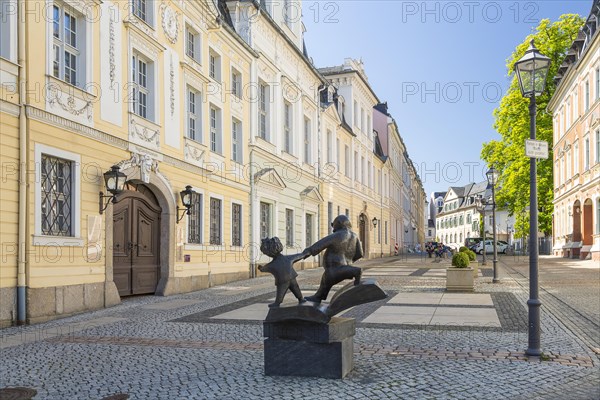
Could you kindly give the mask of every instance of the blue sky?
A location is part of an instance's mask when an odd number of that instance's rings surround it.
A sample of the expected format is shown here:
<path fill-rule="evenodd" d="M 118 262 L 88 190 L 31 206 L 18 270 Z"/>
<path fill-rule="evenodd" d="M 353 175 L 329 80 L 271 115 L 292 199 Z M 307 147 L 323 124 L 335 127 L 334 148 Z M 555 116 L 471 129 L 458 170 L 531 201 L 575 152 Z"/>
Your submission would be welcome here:
<path fill-rule="evenodd" d="M 587 17 L 592 4 L 592 0 L 502 1 L 445 1 L 345 0 L 331 1 L 303 0 L 303 20 L 307 30 L 305 37 L 309 55 L 318 67 L 342 64 L 345 57 L 362 58 L 371 85 L 381 101 L 387 101 L 390 112 L 397 122 L 411 158 L 419 171 L 427 195 L 433 191 L 444 191 L 449 187 L 484 180 L 486 167 L 479 156 L 483 142 L 500 138 L 493 128 L 493 112 L 510 83 L 505 65 L 514 48 L 546 17 L 553 21 L 563 14 L 576 13 Z"/>

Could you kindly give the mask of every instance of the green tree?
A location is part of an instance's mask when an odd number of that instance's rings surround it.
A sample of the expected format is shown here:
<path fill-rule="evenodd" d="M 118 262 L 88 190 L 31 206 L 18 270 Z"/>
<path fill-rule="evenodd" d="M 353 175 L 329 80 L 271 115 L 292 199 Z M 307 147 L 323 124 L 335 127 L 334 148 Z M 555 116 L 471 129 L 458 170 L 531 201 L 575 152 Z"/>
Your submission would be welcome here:
<path fill-rule="evenodd" d="M 511 82 L 510 88 L 501 100 L 500 105 L 494 112 L 495 122 L 494 127 L 501 136 L 501 140 L 494 140 L 483 144 L 481 156 L 489 165 L 494 165 L 500 172 L 499 182 L 496 200 L 498 206 L 516 217 L 515 234 L 517 238 L 527 236 L 529 226 L 529 158 L 525 156 L 524 143 L 529 137 L 529 99 L 522 97 L 513 65 L 522 57 L 529 45 L 530 39 L 535 39 L 535 45 L 542 53 L 552 59 L 548 74 L 545 93 L 537 98 L 537 126 L 536 139 L 548 141 L 550 150 L 549 159 L 538 159 L 537 170 L 539 221 L 539 229 L 547 235 L 552 232 L 553 194 L 552 150 L 553 145 L 552 124 L 552 115 L 545 110 L 556 88 L 554 78 L 568 50 L 571 46 L 584 22 L 583 18 L 575 14 L 565 14 L 554 22 L 544 18 L 533 32 L 522 43 L 518 45 L 506 64 Z"/>

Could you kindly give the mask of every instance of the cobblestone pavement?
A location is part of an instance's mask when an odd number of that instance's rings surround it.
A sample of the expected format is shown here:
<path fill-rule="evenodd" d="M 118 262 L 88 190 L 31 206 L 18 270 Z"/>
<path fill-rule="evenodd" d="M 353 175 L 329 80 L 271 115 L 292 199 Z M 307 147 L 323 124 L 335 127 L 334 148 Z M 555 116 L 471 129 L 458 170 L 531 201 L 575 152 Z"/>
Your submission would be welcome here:
<path fill-rule="evenodd" d="M 600 361 L 595 350 L 594 324 L 598 319 L 598 269 L 579 267 L 585 264 L 561 265 L 561 260 L 541 260 L 542 336 L 543 357 L 536 359 L 527 358 L 523 352 L 527 345 L 527 299 L 526 260 L 505 256 L 499 260 L 502 283 L 492 285 L 488 265 L 476 282 L 476 293 L 489 293 L 501 327 L 478 326 L 418 325 L 363 322 L 366 318 L 388 302 L 395 295 L 401 293 L 444 293 L 445 279 L 440 272 L 449 262 L 416 257 L 372 260 L 360 264 L 381 274 L 375 277 L 390 296 L 386 300 L 353 308 L 342 315 L 357 319 L 353 371 L 343 380 L 264 376 L 261 320 L 222 319 L 222 314 L 250 306 L 261 308 L 275 295 L 271 276 L 242 281 L 187 294 L 168 297 L 145 296 L 128 299 L 115 307 L 33 326 L 1 329 L 0 388 L 21 386 L 38 390 L 35 399 L 99 399 L 119 393 L 127 394 L 130 399 L 391 399 L 600 399 Z M 300 271 L 299 282 L 305 294 L 317 288 L 322 270 Z M 475 307 L 461 305 L 467 313 Z"/>

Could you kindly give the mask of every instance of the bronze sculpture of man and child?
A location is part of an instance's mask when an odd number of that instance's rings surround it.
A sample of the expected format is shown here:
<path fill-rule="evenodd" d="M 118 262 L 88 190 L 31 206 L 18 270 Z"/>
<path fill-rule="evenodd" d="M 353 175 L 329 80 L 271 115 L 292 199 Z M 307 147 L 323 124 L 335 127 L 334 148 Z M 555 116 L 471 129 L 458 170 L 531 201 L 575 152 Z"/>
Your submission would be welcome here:
<path fill-rule="evenodd" d="M 332 221 L 333 232 L 305 249 L 302 253 L 287 255 L 281 254 L 283 247 L 278 237 L 261 239 L 261 251 L 266 255 L 273 258 L 267 265 L 259 266 L 259 270 L 274 275 L 277 292 L 275 302 L 268 307 L 279 307 L 288 289 L 293 293 L 300 303 L 307 301 L 317 304 L 326 299 L 333 285 L 347 279 L 354 279 L 354 285 L 359 285 L 362 272 L 361 268 L 352 266 L 351 263 L 356 261 L 363 257 L 363 250 L 359 238 L 351 229 L 351 223 L 346 215 L 340 215 Z M 297 274 L 293 267 L 295 262 L 317 255 L 325 249 L 324 260 L 324 272 L 317 292 L 311 296 L 303 297 L 296 280 Z"/>

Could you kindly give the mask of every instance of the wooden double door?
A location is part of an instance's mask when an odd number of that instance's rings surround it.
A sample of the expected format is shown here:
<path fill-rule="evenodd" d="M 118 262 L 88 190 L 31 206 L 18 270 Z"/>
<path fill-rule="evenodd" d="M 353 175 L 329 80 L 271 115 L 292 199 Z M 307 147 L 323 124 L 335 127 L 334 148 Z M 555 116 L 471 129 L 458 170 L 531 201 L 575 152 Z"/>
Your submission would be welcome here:
<path fill-rule="evenodd" d="M 119 195 L 117 203 L 113 206 L 113 279 L 116 285 L 120 296 L 155 293 L 160 276 L 160 225 L 161 209 L 154 195 L 146 186 L 129 184 L 126 191 Z"/>

